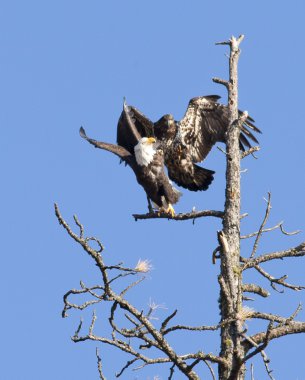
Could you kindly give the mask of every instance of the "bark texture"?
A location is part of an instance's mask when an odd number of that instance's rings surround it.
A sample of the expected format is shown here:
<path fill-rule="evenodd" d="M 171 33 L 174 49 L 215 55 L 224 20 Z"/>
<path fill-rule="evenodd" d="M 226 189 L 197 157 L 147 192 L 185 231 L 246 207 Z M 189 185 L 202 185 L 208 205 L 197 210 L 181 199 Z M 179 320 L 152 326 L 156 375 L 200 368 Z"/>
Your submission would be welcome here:
<path fill-rule="evenodd" d="M 243 379 L 244 371 L 240 369 L 244 352 L 241 344 L 242 336 L 242 323 L 237 316 L 242 307 L 242 272 L 240 268 L 240 151 L 239 146 L 240 122 L 238 114 L 238 60 L 240 52 L 239 45 L 243 38 L 241 35 L 238 39 L 232 37 L 227 43 L 230 47 L 229 72 L 229 82 L 215 80 L 227 87 L 228 93 L 228 103 L 230 114 L 226 143 L 226 174 L 225 207 L 223 221 L 223 230 L 217 234 L 220 246 L 221 272 L 219 279 L 221 287 L 220 301 L 221 321 L 232 318 L 235 321 L 221 328 L 221 349 L 220 356 L 224 358 L 229 362 L 229 366 L 219 366 L 219 380 L 236 379 Z"/>

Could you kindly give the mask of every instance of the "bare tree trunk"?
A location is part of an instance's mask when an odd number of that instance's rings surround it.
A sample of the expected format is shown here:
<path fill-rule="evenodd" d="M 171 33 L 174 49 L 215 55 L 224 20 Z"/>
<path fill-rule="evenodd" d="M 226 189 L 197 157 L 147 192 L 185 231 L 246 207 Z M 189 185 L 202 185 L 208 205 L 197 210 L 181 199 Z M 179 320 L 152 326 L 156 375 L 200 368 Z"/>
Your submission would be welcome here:
<path fill-rule="evenodd" d="M 238 116 L 238 78 L 237 67 L 240 50 L 239 45 L 244 36 L 240 36 L 237 40 L 233 36 L 228 43 L 230 48 L 229 82 L 216 80 L 216 82 L 224 84 L 228 90 L 228 104 L 230 112 L 229 126 L 227 135 L 226 148 L 226 172 L 225 209 L 223 221 L 223 230 L 217 234 L 220 245 L 221 259 L 221 272 L 219 279 L 221 290 L 220 299 L 221 321 L 233 318 L 234 322 L 223 326 L 221 330 L 221 349 L 220 356 L 226 359 L 230 365 L 226 366 L 219 366 L 219 380 L 236 379 L 240 380 L 244 378 L 244 370 L 241 365 L 241 361 L 244 355 L 241 343 L 242 324 L 238 318 L 238 314 L 242 307 L 242 272 L 240 269 L 240 160 L 239 137 L 240 132 Z"/>

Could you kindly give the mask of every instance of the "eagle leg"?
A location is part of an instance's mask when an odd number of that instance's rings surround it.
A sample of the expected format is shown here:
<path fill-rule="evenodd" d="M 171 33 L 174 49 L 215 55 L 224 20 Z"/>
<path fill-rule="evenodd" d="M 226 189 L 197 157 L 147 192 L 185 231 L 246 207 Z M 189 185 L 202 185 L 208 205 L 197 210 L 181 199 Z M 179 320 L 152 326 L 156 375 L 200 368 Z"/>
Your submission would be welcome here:
<path fill-rule="evenodd" d="M 153 213 L 154 213 L 154 211 L 149 197 L 147 196 L 148 205 L 148 209 L 150 214 Z"/>

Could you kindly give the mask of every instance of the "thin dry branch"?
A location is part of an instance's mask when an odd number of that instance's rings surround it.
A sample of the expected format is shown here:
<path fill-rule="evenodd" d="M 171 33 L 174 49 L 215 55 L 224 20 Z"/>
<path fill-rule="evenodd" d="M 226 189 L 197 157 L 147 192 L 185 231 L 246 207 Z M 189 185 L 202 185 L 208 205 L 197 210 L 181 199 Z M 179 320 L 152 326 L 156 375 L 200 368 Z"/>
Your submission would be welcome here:
<path fill-rule="evenodd" d="M 280 251 L 275 252 L 267 254 L 264 254 L 255 258 L 248 258 L 250 259 L 241 258 L 241 260 L 244 264 L 242 267 L 242 271 L 256 266 L 257 265 L 268 261 L 281 259 L 291 257 L 300 257 L 305 256 L 305 241 L 297 246 L 286 250 Z"/>
<path fill-rule="evenodd" d="M 265 215 L 258 232 L 254 243 L 252 252 L 250 256 L 250 258 L 253 258 L 257 250 L 259 241 L 262 235 L 264 227 L 269 217 L 271 208 L 271 194 L 272 193 L 268 192 L 268 197 L 266 210 Z"/>
<path fill-rule="evenodd" d="M 243 152 L 241 152 L 241 159 L 242 159 L 248 156 L 248 155 L 252 155 L 254 158 L 258 158 L 254 155 L 254 152 L 256 152 L 260 150 L 260 147 L 258 146 L 254 146 L 252 147 L 248 150 Z"/>
<path fill-rule="evenodd" d="M 270 331 L 269 338 L 268 338 L 270 341 L 274 339 L 280 338 L 280 337 L 288 335 L 301 333 L 305 333 L 305 322 L 292 321 L 286 324 L 278 326 L 280 327 L 275 327 Z M 266 332 L 261 332 L 252 336 L 251 338 L 256 344 L 260 344 L 263 343 L 266 338 Z"/>
<path fill-rule="evenodd" d="M 273 231 L 277 229 L 281 229 L 279 230 L 285 235 L 290 236 L 295 235 L 301 232 L 302 231 L 298 230 L 290 232 L 285 231 L 283 227 L 283 221 L 279 222 L 279 223 L 272 227 L 264 229 L 261 230 L 261 233 L 264 233 Z M 243 239 L 247 239 L 258 235 L 260 231 L 258 231 L 245 235 L 241 235 L 240 238 Z"/>
<path fill-rule="evenodd" d="M 96 286 L 89 289 L 80 289 L 82 290 L 73 289 L 69 290 L 63 297 L 64 304 L 64 308 L 62 312 L 62 317 L 65 318 L 68 316 L 67 311 L 68 310 L 73 308 L 74 309 L 82 310 L 94 304 L 101 302 L 102 299 L 98 299 L 87 301 L 83 303 L 80 305 L 73 303 L 71 303 L 68 299 L 71 294 L 75 295 L 88 293 L 90 290 L 95 289 L 104 289 L 100 286 Z"/>
<path fill-rule="evenodd" d="M 97 364 L 98 368 L 99 376 L 101 380 L 106 380 L 106 379 L 103 374 L 102 369 L 102 361 L 100 355 L 99 350 L 97 347 L 96 350 Z"/>
<path fill-rule="evenodd" d="M 261 297 L 265 297 L 265 298 L 269 296 L 270 294 L 268 291 L 261 287 L 255 284 L 243 284 L 242 287 L 242 291 L 244 292 L 248 292 L 257 294 L 261 296 Z"/>
<path fill-rule="evenodd" d="M 144 214 L 133 214 L 135 221 L 139 220 L 154 219 L 164 219 L 180 221 L 189 220 L 194 220 L 198 218 L 205 217 L 212 217 L 221 218 L 223 217 L 223 213 L 222 211 L 210 210 L 204 210 L 202 211 L 194 211 L 187 213 L 183 213 L 177 214 L 172 217 L 172 216 L 166 213 L 162 213 L 156 212 Z"/>
<path fill-rule="evenodd" d="M 262 346 L 260 346 L 257 344 L 249 337 L 245 334 L 243 334 L 243 336 L 247 342 L 249 342 L 252 346 L 256 348 L 256 351 L 254 351 L 252 357 L 259 353 L 261 354 L 265 367 L 266 371 L 268 375 L 271 380 L 276 380 L 271 376 L 272 370 L 269 369 L 269 366 L 270 360 L 267 355 L 263 348 L 263 344 Z M 253 380 L 253 366 L 251 363 L 251 376 Z M 251 358 L 249 357 L 247 360 L 248 360 Z M 243 359 L 246 361 L 246 358 Z"/>
<path fill-rule="evenodd" d="M 252 267 L 257 271 L 264 277 L 270 281 L 270 284 L 273 289 L 278 292 L 282 293 L 285 291 L 280 291 L 276 288 L 275 284 L 277 284 L 290 289 L 297 291 L 303 290 L 304 288 L 304 286 L 295 285 L 288 283 L 285 281 L 288 277 L 289 276 L 285 275 L 279 278 L 277 278 L 271 275 L 266 271 L 258 265 L 256 265 Z"/>
<path fill-rule="evenodd" d="M 282 325 L 286 325 L 288 324 L 295 319 L 298 314 L 302 309 L 302 305 L 300 303 L 297 308 L 293 313 L 292 315 L 286 318 L 281 316 L 270 313 L 265 313 L 254 311 L 250 313 L 249 312 L 248 318 L 266 320 L 279 323 Z"/>

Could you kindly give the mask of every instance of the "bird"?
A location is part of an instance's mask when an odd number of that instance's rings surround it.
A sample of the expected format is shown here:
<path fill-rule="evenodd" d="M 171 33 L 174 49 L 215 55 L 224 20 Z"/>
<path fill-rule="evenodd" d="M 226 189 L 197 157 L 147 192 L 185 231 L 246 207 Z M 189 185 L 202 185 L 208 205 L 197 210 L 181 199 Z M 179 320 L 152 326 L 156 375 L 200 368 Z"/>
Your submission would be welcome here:
<path fill-rule="evenodd" d="M 171 182 L 165 173 L 164 168 L 164 158 L 163 151 L 159 149 L 159 145 L 154 137 L 141 136 L 135 127 L 131 118 L 126 104 L 124 102 L 123 114 L 118 122 L 125 123 L 124 126 L 128 131 L 127 135 L 130 140 L 126 139 L 124 145 L 128 145 L 129 149 L 123 146 L 117 145 L 95 140 L 88 137 L 83 127 L 80 128 L 80 136 L 97 148 L 106 150 L 116 155 L 129 166 L 135 174 L 137 181 L 144 189 L 148 198 L 157 206 L 159 214 L 163 212 L 174 218 L 175 212 L 173 204 L 177 203 L 181 195 L 179 191 L 173 187 Z"/>
<path fill-rule="evenodd" d="M 141 136 L 153 136 L 157 139 L 164 154 L 164 162 L 168 170 L 168 175 L 170 179 L 180 186 L 192 191 L 202 191 L 208 189 L 214 178 L 215 171 L 204 168 L 195 164 L 205 160 L 207 156 L 216 142 L 226 142 L 226 134 L 229 124 L 229 111 L 228 106 L 219 103 L 220 96 L 216 95 L 193 97 L 189 102 L 187 109 L 184 116 L 180 121 L 176 121 L 171 113 L 163 116 L 157 121 L 153 122 L 134 106 L 128 106 L 129 113 L 134 125 Z M 251 146 L 249 139 L 258 144 L 258 141 L 251 131 L 262 133 L 254 124 L 254 120 L 248 115 L 246 119 L 242 125 L 239 140 L 240 149 L 243 151 Z M 117 132 L 117 138 L 122 145 L 126 144 L 126 135 L 119 120 Z M 239 111 L 240 116 L 243 111 Z M 127 143 L 130 144 L 130 138 Z"/>

